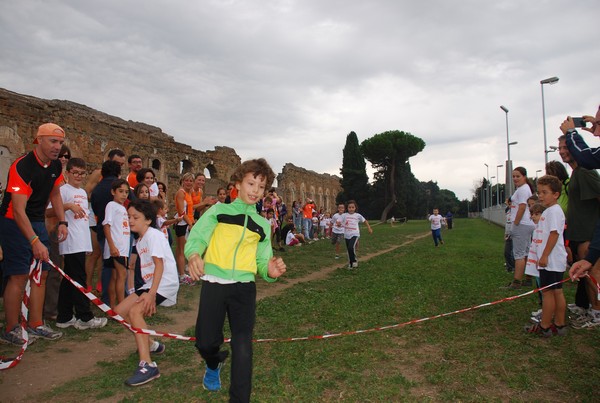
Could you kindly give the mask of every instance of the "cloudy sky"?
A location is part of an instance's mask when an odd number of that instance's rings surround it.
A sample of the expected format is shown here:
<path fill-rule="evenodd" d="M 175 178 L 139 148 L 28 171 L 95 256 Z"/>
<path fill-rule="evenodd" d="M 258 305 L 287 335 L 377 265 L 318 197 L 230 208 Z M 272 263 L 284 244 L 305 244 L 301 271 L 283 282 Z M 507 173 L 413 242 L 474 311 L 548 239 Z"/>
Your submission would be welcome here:
<path fill-rule="evenodd" d="M 476 181 L 487 175 L 486 162 L 490 178 L 507 158 L 505 115 L 499 105 L 508 107 L 510 141 L 519 141 L 510 151 L 514 166 L 524 165 L 532 178 L 544 165 L 543 125 L 540 80 L 557 75 L 561 79 L 555 86 L 544 85 L 548 145 L 555 145 L 560 123 L 568 115 L 594 114 L 600 103 L 600 52 L 598 48 L 600 6 L 597 0 L 480 1 L 476 0 L 369 1 L 287 0 L 52 1 L 3 1 L 0 16 L 0 87 L 41 98 L 70 100 L 122 118 L 155 125 L 179 141 L 204 151 L 220 144 L 235 148 L 242 159 L 265 156 L 277 172 L 288 162 L 319 172 L 338 174 L 347 133 L 354 130 L 361 141 L 385 130 L 402 130 L 424 139 L 427 148 L 409 162 L 418 180 L 435 180 L 440 187 L 454 191 L 459 198 L 470 198 Z M 549 153 L 550 160 L 559 158 L 557 153 Z"/>

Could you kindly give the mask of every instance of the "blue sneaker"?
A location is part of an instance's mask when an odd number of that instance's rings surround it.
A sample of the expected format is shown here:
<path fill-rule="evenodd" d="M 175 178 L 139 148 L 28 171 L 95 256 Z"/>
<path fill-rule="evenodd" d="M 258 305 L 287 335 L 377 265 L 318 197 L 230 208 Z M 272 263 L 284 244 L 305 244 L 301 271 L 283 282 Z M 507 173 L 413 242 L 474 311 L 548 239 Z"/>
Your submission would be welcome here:
<path fill-rule="evenodd" d="M 150 348 L 150 354 L 153 355 L 159 355 L 164 353 L 166 349 L 166 348 L 165 344 L 155 341 L 151 347 Z"/>
<path fill-rule="evenodd" d="M 161 377 L 158 368 L 153 361 L 153 366 L 148 363 L 144 361 L 140 361 L 138 368 L 134 374 L 124 382 L 127 386 L 137 386 L 145 384 L 155 379 Z"/>
<path fill-rule="evenodd" d="M 216 369 L 210 369 L 207 365 L 205 374 L 203 380 L 203 385 L 204 389 L 211 391 L 217 391 L 221 389 L 220 371 L 223 363 L 221 362 Z"/>

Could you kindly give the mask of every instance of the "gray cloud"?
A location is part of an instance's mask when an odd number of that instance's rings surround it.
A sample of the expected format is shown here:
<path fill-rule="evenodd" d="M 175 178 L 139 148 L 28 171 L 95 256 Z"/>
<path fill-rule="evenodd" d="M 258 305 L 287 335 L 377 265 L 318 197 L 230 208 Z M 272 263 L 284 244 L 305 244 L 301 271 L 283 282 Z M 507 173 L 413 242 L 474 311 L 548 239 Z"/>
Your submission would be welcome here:
<path fill-rule="evenodd" d="M 233 147 L 244 157 L 265 156 L 277 170 L 287 161 L 320 172 L 338 173 L 346 134 L 354 129 L 361 140 L 386 130 L 405 130 L 426 140 L 427 148 L 410 163 L 419 180 L 434 180 L 463 198 L 469 197 L 473 181 L 485 175 L 484 162 L 493 167 L 506 159 L 504 115 L 498 105 L 508 105 L 512 140 L 520 142 L 511 152 L 516 165 L 526 165 L 531 173 L 544 165 L 539 79 L 559 75 L 559 84 L 545 88 L 549 144 L 557 137 L 557 127 L 567 114 L 593 113 L 598 103 L 596 93 L 600 55 L 595 49 L 597 5 L 591 0 L 572 2 L 557 0 L 526 2 L 508 0 L 489 3 L 474 0 L 457 2 L 434 0 L 420 2 L 274 1 L 213 1 L 195 2 L 181 1 L 127 2 L 25 1 L 6 3 L 0 19 L 1 44 L 0 87 L 40 97 L 72 100 L 120 117 L 158 126 L 178 140 L 204 150 L 220 144 Z"/>

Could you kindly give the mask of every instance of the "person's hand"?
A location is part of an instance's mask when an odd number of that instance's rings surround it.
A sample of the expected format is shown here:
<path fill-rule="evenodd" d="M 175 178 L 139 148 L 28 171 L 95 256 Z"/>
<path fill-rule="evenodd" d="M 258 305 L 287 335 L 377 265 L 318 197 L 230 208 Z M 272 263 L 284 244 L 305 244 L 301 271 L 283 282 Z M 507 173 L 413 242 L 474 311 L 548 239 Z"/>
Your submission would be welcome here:
<path fill-rule="evenodd" d="M 65 225 L 59 225 L 57 231 L 57 236 L 58 242 L 62 242 L 66 240 L 68 236 L 68 227 Z"/>
<path fill-rule="evenodd" d="M 76 203 L 72 203 L 70 209 L 74 214 L 74 218 L 76 219 L 80 219 L 88 217 L 84 209 L 80 205 Z"/>
<path fill-rule="evenodd" d="M 572 281 L 578 281 L 580 278 L 585 276 L 588 271 L 592 268 L 592 264 L 585 260 L 581 260 L 574 263 L 571 267 L 569 271 L 569 275 Z"/>
<path fill-rule="evenodd" d="M 543 255 L 539 258 L 538 263 L 538 267 L 542 267 L 543 268 L 547 267 L 548 263 L 548 257 Z"/>
<path fill-rule="evenodd" d="M 136 303 L 142 304 L 143 308 L 143 312 L 145 316 L 151 316 L 156 313 L 156 294 L 151 292 L 145 292 L 140 296 L 138 298 Z"/>
<path fill-rule="evenodd" d="M 193 254 L 188 260 L 188 268 L 190 277 L 195 281 L 198 281 L 205 274 L 204 269 L 204 262 L 202 258 L 197 254 Z"/>
<path fill-rule="evenodd" d="M 568 130 L 576 128 L 575 127 L 574 122 L 570 116 L 568 116 L 566 120 L 560 125 L 560 128 L 564 135 L 565 134 L 566 134 Z"/>
<path fill-rule="evenodd" d="M 114 245 L 110 247 L 110 256 L 113 257 L 119 257 L 120 254 L 118 248 Z"/>
<path fill-rule="evenodd" d="M 373 231 L 371 227 L 368 227 L 368 231 L 371 235 L 373 232 Z"/>
<path fill-rule="evenodd" d="M 583 115 L 583 120 L 586 122 L 591 123 L 591 127 L 587 127 L 581 128 L 591 133 L 595 136 L 596 136 L 600 137 L 600 117 L 598 119 L 595 117 L 587 115 Z M 600 115 L 600 111 L 599 114 Z"/>
<path fill-rule="evenodd" d="M 274 257 L 269 260 L 268 265 L 268 276 L 271 278 L 277 278 L 284 274 L 286 271 L 286 266 L 282 258 L 278 257 Z"/>
<path fill-rule="evenodd" d="M 44 244 L 39 240 L 32 245 L 32 250 L 34 258 L 40 260 L 44 261 L 48 261 L 49 259 L 49 254 L 48 250 Z"/>

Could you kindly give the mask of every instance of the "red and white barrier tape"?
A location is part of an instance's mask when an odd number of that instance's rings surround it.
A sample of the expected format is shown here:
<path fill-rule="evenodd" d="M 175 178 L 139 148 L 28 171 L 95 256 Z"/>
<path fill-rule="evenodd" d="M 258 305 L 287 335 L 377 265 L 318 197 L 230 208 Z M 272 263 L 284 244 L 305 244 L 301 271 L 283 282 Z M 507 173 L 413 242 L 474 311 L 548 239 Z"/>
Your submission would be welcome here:
<path fill-rule="evenodd" d="M 569 281 L 569 277 L 561 281 L 517 295 L 486 303 L 454 311 L 391 325 L 377 327 L 366 329 L 300 337 L 280 338 L 271 338 L 255 339 L 252 341 L 256 343 L 267 342 L 282 342 L 316 340 L 367 333 L 399 328 L 409 325 L 476 310 L 481 308 L 515 300 L 565 282 Z M 160 332 L 150 329 L 141 329 L 132 326 L 128 323 L 119 315 L 92 293 L 86 291 L 84 287 L 69 276 L 60 268 L 51 261 L 47 262 L 61 274 L 64 278 L 68 280 L 93 303 L 103 311 L 111 318 L 120 323 L 132 332 L 135 333 L 187 341 L 195 341 L 195 337 L 184 336 L 171 333 Z M 18 356 L 12 360 L 6 361 L 0 361 L 0 370 L 11 368 L 17 365 L 21 359 L 28 345 L 28 336 L 26 329 L 27 308 L 29 301 L 30 285 L 30 281 L 27 281 L 25 297 L 22 306 L 22 317 L 21 326 L 23 338 L 25 342 Z M 39 279 L 41 275 L 41 265 L 34 262 L 31 267 L 30 279 L 36 279 L 39 286 Z M 586 275 L 597 288 L 600 295 L 600 285 L 591 275 Z M 225 339 L 226 343 L 230 342 L 230 339 Z"/>
<path fill-rule="evenodd" d="M 41 286 L 41 261 L 33 261 L 30 267 L 30 272 L 28 280 L 26 284 L 24 297 L 21 306 L 20 328 L 21 332 L 21 336 L 24 342 L 19 353 L 15 358 L 7 359 L 0 357 L 0 370 L 3 370 L 15 367 L 21 360 L 30 342 L 29 335 L 27 331 L 27 324 L 29 300 L 31 289 L 31 283 L 32 279 L 36 286 Z"/>

